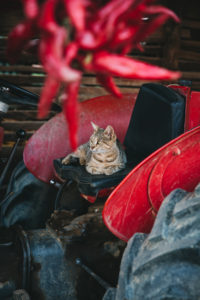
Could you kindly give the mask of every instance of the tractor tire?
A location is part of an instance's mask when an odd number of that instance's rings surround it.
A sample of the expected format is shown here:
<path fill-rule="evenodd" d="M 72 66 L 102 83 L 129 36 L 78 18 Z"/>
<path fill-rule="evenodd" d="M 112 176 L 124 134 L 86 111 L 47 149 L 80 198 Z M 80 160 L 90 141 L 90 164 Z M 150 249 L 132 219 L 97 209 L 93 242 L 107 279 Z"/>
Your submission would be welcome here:
<path fill-rule="evenodd" d="M 130 239 L 124 252 L 121 264 L 117 288 L 108 290 L 104 296 L 103 300 L 120 300 L 124 299 L 129 300 L 153 300 L 166 300 L 170 299 L 181 300 L 185 300 L 200 299 L 200 287 L 199 283 L 200 273 L 200 183 L 196 188 L 194 192 L 190 193 L 180 189 L 175 190 L 166 197 L 159 211 L 151 233 L 147 234 L 137 233 Z"/>
<path fill-rule="evenodd" d="M 16 225 L 20 225 L 26 230 L 44 228 L 47 220 L 50 216 L 54 209 L 54 204 L 56 196 L 58 191 L 55 187 L 43 182 L 39 180 L 33 175 L 28 171 L 23 161 L 20 161 L 13 171 L 10 180 L 8 184 L 7 190 L 5 198 L 0 201 L 0 226 L 9 227 Z"/>

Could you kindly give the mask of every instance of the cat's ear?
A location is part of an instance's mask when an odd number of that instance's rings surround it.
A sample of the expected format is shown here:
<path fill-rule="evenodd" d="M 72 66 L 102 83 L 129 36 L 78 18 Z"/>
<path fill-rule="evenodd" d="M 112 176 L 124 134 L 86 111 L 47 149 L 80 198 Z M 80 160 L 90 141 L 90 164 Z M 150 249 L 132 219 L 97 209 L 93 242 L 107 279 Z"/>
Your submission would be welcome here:
<path fill-rule="evenodd" d="M 98 131 L 99 127 L 99 126 L 95 124 L 91 121 L 91 124 L 95 132 Z"/>
<path fill-rule="evenodd" d="M 116 139 L 116 135 L 112 126 L 108 125 L 104 131 L 104 136 L 109 139 L 111 140 L 114 139 L 115 140 Z"/>

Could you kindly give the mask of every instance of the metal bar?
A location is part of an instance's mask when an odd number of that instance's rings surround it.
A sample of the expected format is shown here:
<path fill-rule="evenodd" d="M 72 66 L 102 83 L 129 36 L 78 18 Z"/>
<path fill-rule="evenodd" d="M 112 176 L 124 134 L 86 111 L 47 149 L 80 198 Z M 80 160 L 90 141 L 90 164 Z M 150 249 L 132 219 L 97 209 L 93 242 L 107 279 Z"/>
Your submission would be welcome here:
<path fill-rule="evenodd" d="M 98 275 L 92 271 L 89 267 L 82 263 L 81 259 L 80 258 L 76 258 L 76 264 L 80 266 L 89 274 L 104 288 L 107 290 L 107 289 L 113 287 L 110 285 Z"/>
<path fill-rule="evenodd" d="M 26 133 L 24 130 L 21 129 L 16 132 L 17 136 L 17 140 L 12 149 L 10 155 L 6 164 L 2 173 L 0 177 L 0 187 L 1 187 L 5 178 L 12 161 L 16 151 L 18 145 L 21 140 L 25 137 Z"/>

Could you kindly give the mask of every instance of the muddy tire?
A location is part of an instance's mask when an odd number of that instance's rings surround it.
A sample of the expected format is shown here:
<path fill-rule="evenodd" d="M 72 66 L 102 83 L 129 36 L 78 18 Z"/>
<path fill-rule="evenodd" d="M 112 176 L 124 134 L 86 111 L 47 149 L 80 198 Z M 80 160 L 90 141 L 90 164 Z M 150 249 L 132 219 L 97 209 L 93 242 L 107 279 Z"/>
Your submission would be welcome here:
<path fill-rule="evenodd" d="M 164 201 L 160 209 L 151 233 L 149 235 L 137 233 L 130 239 L 126 248 L 122 259 L 118 283 L 118 288 L 114 291 L 107 291 L 103 299 L 106 300 L 120 300 L 124 299 L 129 300 L 135 300 L 148 299 L 161 300 L 174 299 L 178 300 L 183 299 L 200 299 L 200 287 L 199 283 L 200 273 L 200 184 L 192 194 L 180 189 L 174 190 Z"/>

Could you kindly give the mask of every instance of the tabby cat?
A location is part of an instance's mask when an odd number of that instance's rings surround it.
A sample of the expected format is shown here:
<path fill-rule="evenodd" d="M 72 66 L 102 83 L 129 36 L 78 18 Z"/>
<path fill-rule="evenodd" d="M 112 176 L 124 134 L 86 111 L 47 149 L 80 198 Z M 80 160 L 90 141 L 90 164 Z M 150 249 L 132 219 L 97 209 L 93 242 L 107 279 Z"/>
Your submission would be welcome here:
<path fill-rule="evenodd" d="M 117 139 L 116 135 L 112 126 L 108 125 L 105 130 L 96 125 L 92 121 L 91 123 L 94 131 L 90 138 L 88 142 L 78 147 L 76 151 L 66 156 L 62 161 L 63 164 L 69 164 L 72 157 L 79 158 L 80 165 L 85 165 L 88 172 L 92 174 L 101 174 L 110 175 L 124 168 L 127 160 L 126 155 L 120 143 Z"/>

